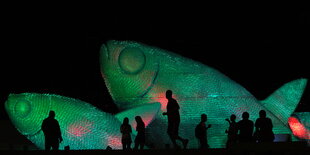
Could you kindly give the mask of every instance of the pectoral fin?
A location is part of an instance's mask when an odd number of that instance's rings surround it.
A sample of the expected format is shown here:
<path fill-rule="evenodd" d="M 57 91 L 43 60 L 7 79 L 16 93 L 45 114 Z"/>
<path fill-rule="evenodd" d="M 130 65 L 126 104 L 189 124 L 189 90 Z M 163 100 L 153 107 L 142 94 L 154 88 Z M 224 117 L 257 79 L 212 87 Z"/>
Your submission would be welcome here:
<path fill-rule="evenodd" d="M 142 119 L 145 124 L 145 127 L 147 127 L 154 119 L 159 110 L 160 110 L 161 104 L 157 102 L 153 103 L 149 103 L 143 106 L 141 106 L 124 111 L 119 113 L 115 115 L 116 118 L 122 122 L 125 117 L 128 117 L 129 119 L 129 124 L 134 128 L 136 127 L 136 123 L 135 118 L 137 116 L 141 116 Z"/>

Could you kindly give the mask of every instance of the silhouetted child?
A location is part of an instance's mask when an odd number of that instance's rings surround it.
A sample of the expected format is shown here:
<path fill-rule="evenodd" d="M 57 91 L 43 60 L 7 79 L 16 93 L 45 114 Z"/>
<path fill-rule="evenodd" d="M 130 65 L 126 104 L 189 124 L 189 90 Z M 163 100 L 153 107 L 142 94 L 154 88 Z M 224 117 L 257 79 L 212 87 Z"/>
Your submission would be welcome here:
<path fill-rule="evenodd" d="M 249 114 L 248 112 L 244 112 L 242 115 L 242 117 L 243 119 L 237 123 L 238 128 L 239 132 L 239 137 L 238 135 L 239 141 L 240 142 L 242 143 L 247 142 L 252 142 L 253 140 L 253 133 L 254 125 L 253 121 L 249 120 Z"/>
<path fill-rule="evenodd" d="M 182 142 L 184 149 L 186 148 L 188 143 L 188 139 L 185 139 L 179 136 L 178 133 L 179 126 L 180 122 L 180 117 L 179 110 L 180 108 L 178 102 L 173 98 L 172 97 L 172 92 L 171 90 L 167 90 L 166 93 L 166 97 L 168 100 L 167 108 L 167 112 L 164 112 L 163 115 L 167 115 L 168 117 L 168 127 L 167 132 L 174 146 L 174 148 L 179 148 L 179 147 L 176 142 L 177 139 L 181 141 L 183 141 Z"/>
<path fill-rule="evenodd" d="M 136 127 L 137 135 L 135 139 L 135 144 L 134 149 L 137 150 L 140 145 L 140 150 L 142 150 L 144 146 L 145 142 L 145 125 L 141 117 L 140 116 L 136 116 L 135 118 L 137 125 Z"/>
<path fill-rule="evenodd" d="M 55 113 L 54 111 L 50 111 L 49 114 L 48 118 L 47 118 L 43 120 L 41 128 L 44 134 L 45 138 L 45 150 L 50 150 L 52 147 L 52 150 L 58 150 L 59 148 L 59 143 L 61 143 L 63 139 L 62 138 L 59 124 L 57 120 L 55 118 Z"/>
<path fill-rule="evenodd" d="M 201 120 L 199 124 L 196 126 L 195 131 L 195 135 L 198 140 L 199 140 L 200 145 L 200 149 L 205 149 L 209 148 L 207 137 L 207 129 L 211 127 L 210 123 L 208 126 L 208 128 L 205 123 L 207 120 L 207 116 L 206 114 L 202 114 L 201 116 Z"/>
<path fill-rule="evenodd" d="M 232 114 L 230 117 L 230 121 L 229 119 L 225 119 L 227 122 L 228 120 L 229 125 L 229 129 L 224 132 L 228 134 L 227 144 L 226 142 L 226 148 L 230 148 L 237 143 L 238 137 L 238 132 L 237 123 L 235 122 L 236 118 L 236 115 Z"/>
<path fill-rule="evenodd" d="M 272 130 L 273 127 L 271 119 L 266 117 L 266 111 L 262 110 L 259 112 L 259 116 L 261 116 L 256 120 L 255 125 L 256 129 L 255 134 L 258 142 L 273 142 L 274 138 L 274 134 Z"/>
<path fill-rule="evenodd" d="M 131 137 L 132 129 L 129 123 L 129 120 L 126 116 L 123 121 L 123 123 L 120 128 L 120 132 L 122 133 L 122 140 L 123 150 L 128 150 L 132 148 L 130 147 L 132 142 Z"/>

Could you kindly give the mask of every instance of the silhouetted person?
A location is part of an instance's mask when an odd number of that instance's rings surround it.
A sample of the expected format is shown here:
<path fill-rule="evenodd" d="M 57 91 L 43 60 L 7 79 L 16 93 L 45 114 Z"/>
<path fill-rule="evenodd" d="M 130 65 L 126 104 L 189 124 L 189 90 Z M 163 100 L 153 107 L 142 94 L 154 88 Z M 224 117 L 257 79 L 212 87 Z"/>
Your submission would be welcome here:
<path fill-rule="evenodd" d="M 45 150 L 50 150 L 52 147 L 52 150 L 58 150 L 59 148 L 59 143 L 61 143 L 63 139 L 62 139 L 60 127 L 58 122 L 55 118 L 55 112 L 50 110 L 49 115 L 45 120 L 44 118 L 41 128 L 44 134 L 45 138 Z"/>
<path fill-rule="evenodd" d="M 130 147 L 132 142 L 131 137 L 132 129 L 129 123 L 129 120 L 126 116 L 123 121 L 123 123 L 120 128 L 120 132 L 122 133 L 122 140 L 123 150 L 128 150 L 132 148 Z"/>
<path fill-rule="evenodd" d="M 137 135 L 135 139 L 135 145 L 134 149 L 137 150 L 140 145 L 140 150 L 142 150 L 144 146 L 145 142 L 145 125 L 141 117 L 140 116 L 136 116 L 135 118 L 137 125 L 136 127 Z"/>
<path fill-rule="evenodd" d="M 173 98 L 172 97 L 172 92 L 171 90 L 167 90 L 166 93 L 166 97 L 168 100 L 167 108 L 167 112 L 164 112 L 163 115 L 167 115 L 168 117 L 168 127 L 167 132 L 175 148 L 179 148 L 179 147 L 176 142 L 177 139 L 181 141 L 183 141 L 182 142 L 184 149 L 185 149 L 188 143 L 188 139 L 184 139 L 179 136 L 178 134 L 178 130 L 180 122 L 180 117 L 179 110 L 180 108 L 178 102 Z"/>
<path fill-rule="evenodd" d="M 195 131 L 195 135 L 198 140 L 199 140 L 200 145 L 200 149 L 205 149 L 209 148 L 207 137 L 207 129 L 211 127 L 210 123 L 208 126 L 208 128 L 205 123 L 207 120 L 207 116 L 206 114 L 202 114 L 201 116 L 201 120 L 199 124 L 196 126 Z"/>
<path fill-rule="evenodd" d="M 236 115 L 232 114 L 230 117 L 230 121 L 229 119 L 225 119 L 227 122 L 228 120 L 229 125 L 229 129 L 224 132 L 228 134 L 227 144 L 226 142 L 226 148 L 230 148 L 237 143 L 238 137 L 238 131 L 237 124 L 235 120 L 236 120 Z"/>
<path fill-rule="evenodd" d="M 254 125 L 253 121 L 249 120 L 249 114 L 248 112 L 244 112 L 242 115 L 242 117 L 243 119 L 237 123 L 238 128 L 239 132 L 239 142 L 243 143 L 246 142 L 252 142 L 253 140 L 253 133 Z"/>
<path fill-rule="evenodd" d="M 272 130 L 273 127 L 271 119 L 266 117 L 266 111 L 262 110 L 259 113 L 259 117 L 256 121 L 255 124 L 256 130 L 255 132 L 257 137 L 258 142 L 273 142 L 274 138 L 274 134 Z"/>

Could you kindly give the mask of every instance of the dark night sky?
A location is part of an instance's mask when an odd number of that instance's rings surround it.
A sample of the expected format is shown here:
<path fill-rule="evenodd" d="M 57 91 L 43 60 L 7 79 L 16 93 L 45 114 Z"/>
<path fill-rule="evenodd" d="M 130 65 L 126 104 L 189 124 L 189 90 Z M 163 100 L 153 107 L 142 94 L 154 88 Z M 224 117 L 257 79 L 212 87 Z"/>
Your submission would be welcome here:
<path fill-rule="evenodd" d="M 159 47 L 202 62 L 207 65 L 215 68 L 243 86 L 259 99 L 263 99 L 287 82 L 303 77 L 310 79 L 309 58 L 307 54 L 310 50 L 309 28 L 310 22 L 308 10 L 299 7 L 271 8 L 225 8 L 220 7 L 211 9 L 188 11 L 173 11 L 160 13 L 160 9 L 154 10 L 142 10 L 137 12 L 99 13 L 76 13 L 72 12 L 60 13 L 55 10 L 43 11 L 46 9 L 24 11 L 19 13 L 7 12 L 5 19 L 2 51 L 1 56 L 1 94 L 0 102 L 4 103 L 9 93 L 35 92 L 40 93 L 51 93 L 76 98 L 90 103 L 105 111 L 114 113 L 117 111 L 113 105 L 99 71 L 99 47 L 109 39 L 120 40 L 132 40 Z M 308 85 L 297 111 L 310 111 L 310 86 Z M 0 115 L 2 119 L 8 119 L 2 105 Z"/>

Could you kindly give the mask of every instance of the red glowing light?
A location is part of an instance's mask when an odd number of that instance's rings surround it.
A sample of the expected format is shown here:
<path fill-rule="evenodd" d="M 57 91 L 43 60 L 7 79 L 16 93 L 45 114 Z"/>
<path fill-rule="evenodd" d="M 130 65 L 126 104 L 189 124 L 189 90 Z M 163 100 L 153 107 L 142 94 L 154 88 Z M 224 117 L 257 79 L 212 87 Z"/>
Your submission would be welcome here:
<path fill-rule="evenodd" d="M 110 146 L 116 148 L 121 148 L 122 147 L 121 138 L 117 136 L 112 136 L 111 134 L 108 138 L 108 146 Z"/>
<path fill-rule="evenodd" d="M 152 102 L 159 102 L 161 105 L 161 111 L 166 111 L 166 108 L 168 101 L 166 97 L 166 92 L 160 92 L 162 93 L 152 94 L 150 95 L 155 97 L 150 98 L 154 101 Z M 178 101 L 178 97 L 174 94 L 171 96 Z"/>
<path fill-rule="evenodd" d="M 150 98 L 154 101 L 152 102 L 159 102 L 161 105 L 161 111 L 165 111 L 166 110 L 167 102 L 168 102 L 165 96 L 165 92 L 161 92 L 163 93 L 153 94 L 150 95 L 155 97 Z"/>
<path fill-rule="evenodd" d="M 290 117 L 288 120 L 289 125 L 294 135 L 299 138 L 306 139 L 310 139 L 310 131 L 305 128 L 303 124 L 300 123 L 298 119 L 294 117 Z"/>
<path fill-rule="evenodd" d="M 75 123 L 69 126 L 68 133 L 69 133 L 75 136 L 80 137 L 81 137 L 86 134 L 91 132 L 92 127 L 92 123 L 88 122 L 77 122 L 79 123 Z"/>

